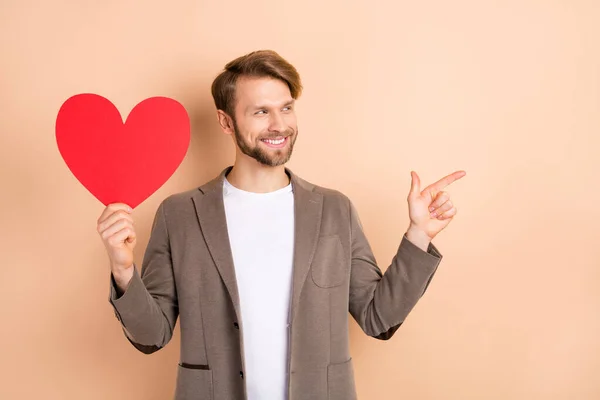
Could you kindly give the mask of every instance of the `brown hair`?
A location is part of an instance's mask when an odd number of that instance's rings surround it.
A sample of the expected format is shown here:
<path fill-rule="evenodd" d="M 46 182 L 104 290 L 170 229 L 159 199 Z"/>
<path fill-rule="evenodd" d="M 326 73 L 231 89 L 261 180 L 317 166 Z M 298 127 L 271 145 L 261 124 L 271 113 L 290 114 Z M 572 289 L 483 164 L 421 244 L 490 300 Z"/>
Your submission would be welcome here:
<path fill-rule="evenodd" d="M 222 110 L 235 119 L 234 113 L 235 97 L 235 89 L 238 78 L 242 76 L 255 77 L 271 77 L 285 82 L 288 86 L 293 99 L 297 99 L 300 95 L 302 91 L 302 87 L 300 77 L 295 67 L 288 62 L 277 53 L 271 50 L 258 50 L 240 57 L 226 64 L 223 71 L 213 80 L 211 91 L 217 109 Z"/>

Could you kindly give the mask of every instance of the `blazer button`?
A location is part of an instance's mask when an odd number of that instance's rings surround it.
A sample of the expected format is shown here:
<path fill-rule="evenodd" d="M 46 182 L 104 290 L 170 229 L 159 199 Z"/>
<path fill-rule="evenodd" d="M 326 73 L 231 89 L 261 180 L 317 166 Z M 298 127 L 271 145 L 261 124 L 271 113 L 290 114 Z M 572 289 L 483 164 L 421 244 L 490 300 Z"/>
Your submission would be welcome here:
<path fill-rule="evenodd" d="M 240 376 L 243 380 L 244 374 L 243 376 L 243 371 L 240 371 Z"/>
<path fill-rule="evenodd" d="M 236 329 L 239 329 L 239 324 L 236 322 L 233 323 L 233 324 Z"/>

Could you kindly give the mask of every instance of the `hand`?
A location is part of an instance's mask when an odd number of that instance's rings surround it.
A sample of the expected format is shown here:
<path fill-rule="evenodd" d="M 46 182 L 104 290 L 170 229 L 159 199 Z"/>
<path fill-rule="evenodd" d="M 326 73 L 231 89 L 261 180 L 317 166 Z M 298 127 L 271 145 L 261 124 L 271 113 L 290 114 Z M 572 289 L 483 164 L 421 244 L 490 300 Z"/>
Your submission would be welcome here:
<path fill-rule="evenodd" d="M 125 204 L 119 203 L 115 203 L 107 206 L 97 221 L 97 230 L 102 239 L 108 254 L 111 265 L 111 270 L 115 279 L 122 278 L 126 275 L 132 275 L 133 257 L 133 250 L 136 244 L 136 234 L 133 225 L 133 219 L 131 216 L 132 209 Z"/>
<path fill-rule="evenodd" d="M 457 171 L 441 179 L 422 190 L 420 187 L 420 180 L 416 172 L 411 171 L 411 188 L 408 197 L 410 225 L 409 230 L 416 236 L 426 236 L 430 241 L 443 229 L 450 223 L 458 211 L 452 202 L 448 193 L 441 190 L 450 184 L 466 175 L 466 171 Z"/>

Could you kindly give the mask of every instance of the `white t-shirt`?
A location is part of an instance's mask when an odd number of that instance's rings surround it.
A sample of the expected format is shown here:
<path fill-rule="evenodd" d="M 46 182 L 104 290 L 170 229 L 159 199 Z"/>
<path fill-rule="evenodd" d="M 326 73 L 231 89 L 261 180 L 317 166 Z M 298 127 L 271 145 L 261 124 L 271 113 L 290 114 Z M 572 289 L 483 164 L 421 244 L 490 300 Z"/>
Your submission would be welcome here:
<path fill-rule="evenodd" d="M 233 186 L 225 179 L 223 193 L 228 233 L 231 246 L 239 294 L 243 330 L 245 367 L 244 378 L 247 390 L 248 400 L 285 400 L 287 396 L 287 374 L 288 320 L 290 307 L 293 261 L 294 237 L 294 201 L 291 182 L 287 187 L 268 193 L 254 193 L 241 190 Z"/>

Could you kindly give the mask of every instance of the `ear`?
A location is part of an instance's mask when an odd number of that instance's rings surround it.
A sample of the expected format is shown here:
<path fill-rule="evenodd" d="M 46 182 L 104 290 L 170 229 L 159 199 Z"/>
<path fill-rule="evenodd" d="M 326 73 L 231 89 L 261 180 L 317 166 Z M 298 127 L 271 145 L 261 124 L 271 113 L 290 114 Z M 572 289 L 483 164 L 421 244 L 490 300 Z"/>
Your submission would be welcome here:
<path fill-rule="evenodd" d="M 221 127 L 224 133 L 230 135 L 234 134 L 234 127 L 232 118 L 226 113 L 225 112 L 221 110 L 217 110 L 217 117 L 219 124 Z"/>

